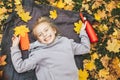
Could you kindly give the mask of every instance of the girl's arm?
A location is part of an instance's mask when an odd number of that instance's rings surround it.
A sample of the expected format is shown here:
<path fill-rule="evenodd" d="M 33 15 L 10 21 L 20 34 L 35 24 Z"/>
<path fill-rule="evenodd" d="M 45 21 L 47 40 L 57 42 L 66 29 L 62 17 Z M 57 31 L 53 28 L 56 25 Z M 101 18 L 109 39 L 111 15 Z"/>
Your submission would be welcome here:
<path fill-rule="evenodd" d="M 88 53 L 90 52 L 90 41 L 88 36 L 85 30 L 85 26 L 87 25 L 84 25 L 81 31 L 80 32 L 79 38 L 80 37 L 81 38 L 81 42 L 80 43 L 72 42 L 73 49 L 75 53 L 75 55 L 78 55 Z"/>
<path fill-rule="evenodd" d="M 22 57 L 21 52 L 18 45 L 19 43 L 19 37 L 14 36 L 12 39 L 13 43 L 11 49 L 11 56 L 12 62 L 16 71 L 19 73 L 25 72 L 35 68 L 37 63 L 40 59 L 40 55 L 38 59 L 38 55 L 35 55 L 33 52 L 33 56 L 32 54 L 29 58 L 23 60 Z"/>

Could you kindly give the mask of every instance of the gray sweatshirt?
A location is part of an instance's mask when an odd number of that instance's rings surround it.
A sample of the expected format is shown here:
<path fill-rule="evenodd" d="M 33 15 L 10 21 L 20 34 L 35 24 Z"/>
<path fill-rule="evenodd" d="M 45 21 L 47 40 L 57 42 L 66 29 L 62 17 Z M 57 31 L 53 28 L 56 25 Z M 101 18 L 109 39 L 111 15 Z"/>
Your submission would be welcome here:
<path fill-rule="evenodd" d="M 78 71 L 75 63 L 74 56 L 74 55 L 78 55 L 88 53 L 90 50 L 90 42 L 88 37 L 85 31 L 81 31 L 80 35 L 79 36 L 81 39 L 81 43 L 77 43 L 72 40 L 65 37 L 57 36 L 54 42 L 48 45 L 39 43 L 40 42 L 36 41 L 33 43 L 31 43 L 30 53 L 29 58 L 28 58 L 24 60 L 20 57 L 22 57 L 21 52 L 18 46 L 14 47 L 11 47 L 11 55 L 12 61 L 16 71 L 19 73 L 25 72 L 31 70 L 31 69 L 35 69 L 36 75 L 38 80 L 78 80 L 78 76 L 77 71 Z"/>

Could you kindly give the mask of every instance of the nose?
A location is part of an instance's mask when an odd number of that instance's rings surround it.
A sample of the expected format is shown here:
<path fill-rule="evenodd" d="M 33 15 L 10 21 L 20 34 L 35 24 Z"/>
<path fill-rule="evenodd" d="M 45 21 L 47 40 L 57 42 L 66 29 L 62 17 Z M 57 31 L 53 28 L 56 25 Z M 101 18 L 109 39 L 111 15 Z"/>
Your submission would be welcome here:
<path fill-rule="evenodd" d="M 43 34 L 43 37 L 46 37 L 47 35 L 47 33 L 45 31 Z"/>

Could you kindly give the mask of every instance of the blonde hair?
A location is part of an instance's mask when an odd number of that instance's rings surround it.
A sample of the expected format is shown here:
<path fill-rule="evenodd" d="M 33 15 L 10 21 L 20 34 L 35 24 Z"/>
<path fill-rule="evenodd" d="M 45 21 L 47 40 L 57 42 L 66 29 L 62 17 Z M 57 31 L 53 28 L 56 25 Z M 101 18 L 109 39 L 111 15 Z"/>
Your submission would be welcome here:
<path fill-rule="evenodd" d="M 58 29 L 56 25 L 52 23 L 48 17 L 41 17 L 39 18 L 38 19 L 34 26 L 33 27 L 32 32 L 35 38 L 37 38 L 35 31 L 35 28 L 40 24 L 45 22 L 49 24 L 50 26 L 51 27 L 56 30 L 56 37 L 59 33 Z"/>

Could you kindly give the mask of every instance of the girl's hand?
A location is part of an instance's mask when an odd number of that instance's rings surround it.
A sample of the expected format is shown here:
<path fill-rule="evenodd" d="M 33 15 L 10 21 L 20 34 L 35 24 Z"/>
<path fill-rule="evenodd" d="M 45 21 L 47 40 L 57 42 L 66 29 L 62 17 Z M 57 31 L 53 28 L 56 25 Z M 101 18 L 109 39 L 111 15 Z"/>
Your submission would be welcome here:
<path fill-rule="evenodd" d="M 20 36 L 18 37 L 14 35 L 12 38 L 12 47 L 20 45 L 19 44 L 20 40 Z"/>
<path fill-rule="evenodd" d="M 86 22 L 82 24 L 82 26 L 81 31 L 86 29 L 87 22 L 85 21 Z"/>

